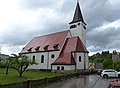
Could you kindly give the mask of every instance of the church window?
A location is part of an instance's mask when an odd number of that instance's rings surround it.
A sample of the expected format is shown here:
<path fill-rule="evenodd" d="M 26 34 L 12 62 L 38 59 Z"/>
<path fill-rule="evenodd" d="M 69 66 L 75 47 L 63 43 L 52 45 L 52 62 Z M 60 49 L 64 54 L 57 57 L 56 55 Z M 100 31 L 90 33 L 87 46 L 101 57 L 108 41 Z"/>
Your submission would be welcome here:
<path fill-rule="evenodd" d="M 64 66 L 63 67 L 62 65 L 61 70 L 64 70 Z"/>
<path fill-rule="evenodd" d="M 33 56 L 32 61 L 34 64 L 35 62 L 35 56 Z"/>
<path fill-rule="evenodd" d="M 71 24 L 70 29 L 78 27 L 76 25 L 72 25 Z"/>
<path fill-rule="evenodd" d="M 77 24 L 80 25 L 80 23 Z"/>
<path fill-rule="evenodd" d="M 79 62 L 81 62 L 81 56 L 79 56 Z"/>
<path fill-rule="evenodd" d="M 41 63 L 44 63 L 44 55 L 42 55 L 41 58 Z"/>
<path fill-rule="evenodd" d="M 52 53 L 51 58 L 54 58 L 56 56 L 53 54 Z"/>
<path fill-rule="evenodd" d="M 60 68 L 61 67 L 57 66 L 57 70 L 60 70 Z"/>

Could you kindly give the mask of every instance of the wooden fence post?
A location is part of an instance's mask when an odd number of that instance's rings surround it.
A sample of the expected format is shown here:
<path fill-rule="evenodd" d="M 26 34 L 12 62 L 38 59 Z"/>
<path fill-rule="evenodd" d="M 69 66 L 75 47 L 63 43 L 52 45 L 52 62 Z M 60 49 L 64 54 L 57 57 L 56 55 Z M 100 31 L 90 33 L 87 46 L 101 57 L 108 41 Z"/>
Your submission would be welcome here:
<path fill-rule="evenodd" d="M 46 76 L 45 80 L 45 84 L 49 83 L 48 82 L 48 78 Z"/>
<path fill-rule="evenodd" d="M 56 76 L 56 82 L 58 82 L 58 76 Z"/>
<path fill-rule="evenodd" d="M 31 81 L 30 78 L 27 82 L 27 88 L 31 88 Z"/>

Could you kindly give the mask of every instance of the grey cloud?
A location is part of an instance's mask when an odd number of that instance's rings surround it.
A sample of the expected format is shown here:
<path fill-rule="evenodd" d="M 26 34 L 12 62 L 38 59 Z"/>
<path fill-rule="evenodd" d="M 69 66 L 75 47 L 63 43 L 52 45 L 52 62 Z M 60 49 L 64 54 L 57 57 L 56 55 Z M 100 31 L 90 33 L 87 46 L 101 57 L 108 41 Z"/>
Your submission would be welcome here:
<path fill-rule="evenodd" d="M 120 28 L 117 29 L 113 28 L 109 28 L 105 30 L 104 31 L 104 32 L 95 31 L 93 30 L 101 26 L 106 22 L 110 22 L 109 23 L 117 20 L 120 19 L 120 11 L 119 13 L 120 6 L 116 5 L 112 6 L 109 2 L 111 0 L 102 0 L 98 1 L 94 0 L 84 0 L 86 1 L 81 2 L 83 3 L 87 2 L 86 3 L 84 6 L 86 8 L 82 8 L 84 9 L 84 15 L 87 25 L 88 23 L 87 28 L 87 47 L 91 47 L 92 46 L 93 48 L 89 50 L 92 52 L 100 51 L 105 50 L 116 49 L 120 50 L 120 45 L 119 47 L 120 41 L 119 43 L 120 37 L 119 37 L 120 35 Z"/>
<path fill-rule="evenodd" d="M 58 7 L 60 7 L 60 8 L 65 5 L 66 6 L 70 4 L 71 2 L 72 1 L 64 0 L 57 1 L 53 0 L 19 0 L 19 5 L 21 8 L 28 9 L 32 9 L 45 8 L 54 8 L 54 9 L 58 8 L 59 9 Z M 68 3 L 69 4 L 64 4 L 64 3 Z M 64 9 L 65 9 L 65 8 L 64 7 Z"/>
<path fill-rule="evenodd" d="M 86 20 L 88 24 L 88 30 L 89 32 L 91 28 L 92 31 L 93 28 L 103 25 L 104 22 L 111 22 L 117 20 L 115 19 L 120 19 L 120 15 L 119 17 L 120 13 L 120 10 L 119 12 L 120 7 L 116 6 L 116 7 L 111 6 L 108 2 L 110 0 L 102 0 L 98 1 L 94 0 L 90 0 L 90 2 L 89 0 L 87 4 L 84 5 L 87 5 L 85 9 L 85 14 Z"/>
<path fill-rule="evenodd" d="M 89 37 L 87 37 L 88 39 L 87 43 L 88 45 L 86 46 L 91 47 L 89 46 L 94 46 L 94 49 L 91 50 L 92 52 L 106 49 L 106 50 L 115 49 L 120 49 L 120 45 L 119 47 L 120 41 L 119 42 L 120 38 L 120 28 L 117 29 L 113 28 L 108 28 L 110 29 L 106 29 L 103 31 L 99 31 L 99 28 L 98 31 L 95 31 L 89 32 L 87 36 Z"/>
<path fill-rule="evenodd" d="M 59 15 L 57 16 L 53 16 L 46 14 L 47 15 L 42 14 L 44 15 L 43 22 L 40 21 L 42 20 L 37 20 L 36 23 L 28 25 L 29 24 L 25 25 L 27 24 L 15 24 L 11 25 L 8 29 L 5 29 L 10 31 L 6 31 L 6 35 L 2 34 L 4 35 L 0 35 L 1 38 L 0 43 L 2 45 L 17 46 L 25 45 L 27 43 L 34 37 L 43 35 L 51 33 L 60 31 L 67 30 L 66 27 L 67 29 L 68 24 L 66 22 L 68 18 L 67 19 L 66 14 L 62 14 L 64 15 L 58 13 L 55 15 Z M 38 19 L 41 19 L 41 17 L 38 17 Z"/>
<path fill-rule="evenodd" d="M 48 1 L 44 0 L 19 0 L 19 6 L 22 8 L 27 9 L 31 9 L 44 8 L 52 6 L 53 0 L 46 0 Z"/>

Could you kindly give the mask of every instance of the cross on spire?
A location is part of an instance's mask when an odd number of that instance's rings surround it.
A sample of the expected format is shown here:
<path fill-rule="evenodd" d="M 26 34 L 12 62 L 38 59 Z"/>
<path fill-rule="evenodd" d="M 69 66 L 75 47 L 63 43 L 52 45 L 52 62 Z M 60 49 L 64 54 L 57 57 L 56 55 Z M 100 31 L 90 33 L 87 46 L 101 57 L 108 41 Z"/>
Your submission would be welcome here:
<path fill-rule="evenodd" d="M 76 1 L 79 2 L 79 0 Z"/>

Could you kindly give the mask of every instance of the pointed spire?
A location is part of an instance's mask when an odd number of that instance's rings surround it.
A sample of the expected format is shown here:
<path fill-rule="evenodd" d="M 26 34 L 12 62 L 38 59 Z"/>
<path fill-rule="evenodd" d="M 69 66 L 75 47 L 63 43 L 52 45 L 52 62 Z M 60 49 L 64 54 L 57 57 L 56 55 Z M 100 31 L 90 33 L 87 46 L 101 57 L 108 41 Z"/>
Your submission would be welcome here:
<path fill-rule="evenodd" d="M 74 15 L 72 22 L 71 22 L 68 24 L 74 23 L 80 21 L 81 21 L 85 24 L 86 24 L 83 19 L 83 18 L 79 4 L 79 0 L 77 0 L 77 3 Z"/>

